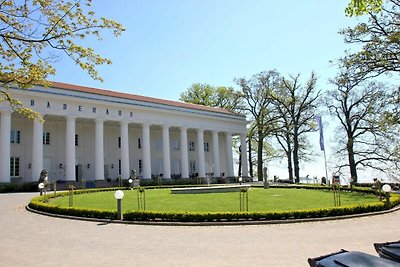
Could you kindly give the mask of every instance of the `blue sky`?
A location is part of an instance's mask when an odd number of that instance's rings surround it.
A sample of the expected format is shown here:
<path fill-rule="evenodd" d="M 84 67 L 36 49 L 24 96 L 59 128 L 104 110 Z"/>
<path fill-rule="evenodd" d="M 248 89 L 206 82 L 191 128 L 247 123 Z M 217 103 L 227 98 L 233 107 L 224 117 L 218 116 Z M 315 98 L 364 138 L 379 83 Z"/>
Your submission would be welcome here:
<path fill-rule="evenodd" d="M 325 90 L 330 87 L 328 80 L 336 75 L 336 67 L 329 62 L 344 55 L 344 51 L 349 48 L 338 33 L 340 29 L 356 24 L 357 19 L 346 17 L 344 11 L 348 1 L 326 0 L 292 0 L 278 1 L 266 0 L 262 1 L 208 0 L 155 0 L 143 1 L 117 0 L 113 1 L 94 1 L 93 7 L 96 14 L 117 20 L 127 29 L 118 39 L 106 33 L 102 42 L 88 40 L 87 44 L 104 56 L 114 61 L 112 65 L 99 67 L 100 74 L 104 79 L 103 83 L 93 80 L 64 56 L 56 65 L 58 73 L 51 80 L 173 100 L 178 100 L 181 93 L 188 89 L 194 82 L 206 83 L 216 86 L 236 86 L 233 79 L 241 77 L 249 78 L 253 75 L 263 71 L 275 69 L 285 76 L 300 73 L 305 81 L 313 70 L 317 73 L 319 88 Z M 302 174 L 321 177 L 325 175 L 321 153 L 318 148 L 318 132 L 311 137 L 319 156 L 316 162 L 306 165 Z M 270 174 L 286 177 L 285 161 L 270 164 Z M 328 164 L 332 166 L 329 154 L 329 144 L 327 144 Z M 329 134 L 326 133 L 325 143 L 329 143 Z"/>
<path fill-rule="evenodd" d="M 223 0 L 213 1 L 206 0 L 198 1 L 190 0 L 170 1 L 162 0 L 138 1 L 116 0 L 112 1 L 94 1 L 94 11 L 99 15 L 114 19 L 123 24 L 126 30 L 120 38 L 114 38 L 106 33 L 102 42 L 87 42 L 99 52 L 112 60 L 114 64 L 98 68 L 104 80 L 103 84 L 93 80 L 64 56 L 57 64 L 57 74 L 52 80 L 102 88 L 155 97 L 177 100 L 180 94 L 196 82 L 227 86 L 234 86 L 234 78 L 247 77 L 265 70 L 276 69 L 284 75 L 301 73 L 305 80 L 313 70 L 319 75 L 319 86 L 325 87 L 328 79 L 334 76 L 336 69 L 328 62 L 341 56 L 347 47 L 338 33 L 339 29 L 354 23 L 355 19 L 345 17 L 344 11 L 347 1 L 328 0 L 324 1 L 311 0 L 305 1 L 292 0 L 280 1 L 227 1 Z"/>

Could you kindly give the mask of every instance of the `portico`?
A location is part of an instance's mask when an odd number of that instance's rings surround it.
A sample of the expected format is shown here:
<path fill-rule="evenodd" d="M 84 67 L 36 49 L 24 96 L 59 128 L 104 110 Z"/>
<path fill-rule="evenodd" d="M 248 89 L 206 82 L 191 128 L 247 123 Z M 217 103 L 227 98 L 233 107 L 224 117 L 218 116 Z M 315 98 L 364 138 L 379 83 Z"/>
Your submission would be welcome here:
<path fill-rule="evenodd" d="M 0 103 L 0 143 L 1 147 L 0 168 L 0 182 L 9 183 L 14 177 L 26 182 L 37 181 L 41 170 L 47 169 L 51 180 L 60 180 L 69 181 L 114 179 L 118 177 L 125 179 L 129 177 L 131 170 L 135 169 L 140 178 L 147 179 L 161 175 L 166 179 L 174 177 L 184 178 L 195 177 L 204 177 L 210 174 L 215 177 L 229 177 L 234 176 L 232 149 L 232 137 L 240 136 L 241 151 L 246 151 L 245 147 L 246 121 L 244 116 L 231 113 L 225 110 L 177 102 L 60 83 L 54 83 L 51 88 L 36 87 L 28 91 L 11 87 L 10 92 L 30 108 L 41 113 L 46 122 L 32 121 L 12 112 L 4 103 Z M 248 176 L 247 167 L 247 153 L 242 153 L 242 176 Z"/>

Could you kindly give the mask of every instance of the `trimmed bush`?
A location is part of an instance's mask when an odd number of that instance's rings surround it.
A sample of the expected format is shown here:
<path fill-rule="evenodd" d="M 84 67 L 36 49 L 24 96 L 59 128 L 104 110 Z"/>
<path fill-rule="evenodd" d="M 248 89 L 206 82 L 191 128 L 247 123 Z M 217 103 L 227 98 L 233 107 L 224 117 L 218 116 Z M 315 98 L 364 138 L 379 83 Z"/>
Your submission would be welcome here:
<path fill-rule="evenodd" d="M 272 212 L 168 212 L 146 211 L 129 211 L 124 213 L 123 217 L 125 221 L 157 221 L 180 222 L 193 222 L 246 221 L 281 220 L 298 219 L 317 218 L 341 216 L 381 211 L 388 209 L 383 201 L 379 203 L 366 205 L 355 205 L 331 208 Z M 117 219 L 117 211 L 113 210 L 107 210 L 83 208 L 77 208 L 53 205 L 48 203 L 44 203 L 44 196 L 37 196 L 30 201 L 29 207 L 36 210 L 50 213 L 89 218 L 110 219 Z M 115 191 L 117 188 L 103 188 L 99 189 L 75 190 L 73 194 L 91 193 L 105 191 Z M 391 194 L 390 199 L 390 208 L 400 205 L 400 195 L 395 194 Z M 68 195 L 68 192 L 61 192 L 55 196 L 50 193 L 46 194 L 48 199 L 55 197 Z M 361 193 L 375 193 L 375 190 L 361 189 Z M 314 188 L 306 187 L 306 189 L 316 189 Z M 325 186 L 319 189 L 327 189 Z"/>
<path fill-rule="evenodd" d="M 205 213 L 183 212 L 185 213 L 177 212 L 167 212 L 145 211 L 129 211 L 124 214 L 124 220 L 129 221 L 148 221 L 195 222 L 226 221 L 234 221 L 247 220 L 245 221 L 276 220 L 301 219 L 314 218 L 330 217 L 365 213 L 385 210 L 385 206 L 384 203 L 377 203 L 377 204 L 357 206 L 336 207 L 329 209 L 318 209 L 294 211 L 266 212 L 225 212 Z"/>
<path fill-rule="evenodd" d="M 108 219 L 117 219 L 117 212 L 109 210 L 91 209 L 76 208 L 70 207 L 57 206 L 42 202 L 44 199 L 42 195 L 31 200 L 29 207 L 35 210 L 46 212 L 53 214 L 81 217 L 91 218 Z"/>

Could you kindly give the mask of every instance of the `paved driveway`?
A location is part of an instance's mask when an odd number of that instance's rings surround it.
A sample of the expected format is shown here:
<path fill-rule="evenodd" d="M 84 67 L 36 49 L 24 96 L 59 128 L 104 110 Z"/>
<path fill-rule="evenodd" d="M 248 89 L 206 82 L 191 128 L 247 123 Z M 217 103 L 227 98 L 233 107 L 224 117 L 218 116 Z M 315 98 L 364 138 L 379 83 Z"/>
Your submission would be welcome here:
<path fill-rule="evenodd" d="M 7 266 L 308 266 L 306 258 L 334 252 L 342 248 L 361 251 L 376 255 L 372 243 L 400 240 L 400 211 L 383 215 L 334 221 L 273 225 L 241 226 L 207 226 L 203 227 L 177 226 L 155 226 L 108 224 L 62 219 L 43 216 L 28 212 L 24 207 L 35 194 L 0 194 L 0 266 Z"/>

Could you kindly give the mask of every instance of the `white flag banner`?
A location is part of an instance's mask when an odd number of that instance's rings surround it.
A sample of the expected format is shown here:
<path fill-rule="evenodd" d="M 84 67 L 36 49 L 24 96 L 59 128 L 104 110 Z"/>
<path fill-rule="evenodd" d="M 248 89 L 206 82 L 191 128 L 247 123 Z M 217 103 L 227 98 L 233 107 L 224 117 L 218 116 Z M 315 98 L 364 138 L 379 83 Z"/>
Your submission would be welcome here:
<path fill-rule="evenodd" d="M 316 120 L 319 128 L 320 138 L 319 137 L 320 149 L 323 151 L 325 151 L 324 145 L 324 141 L 323 128 L 322 120 L 321 116 L 316 116 Z"/>

